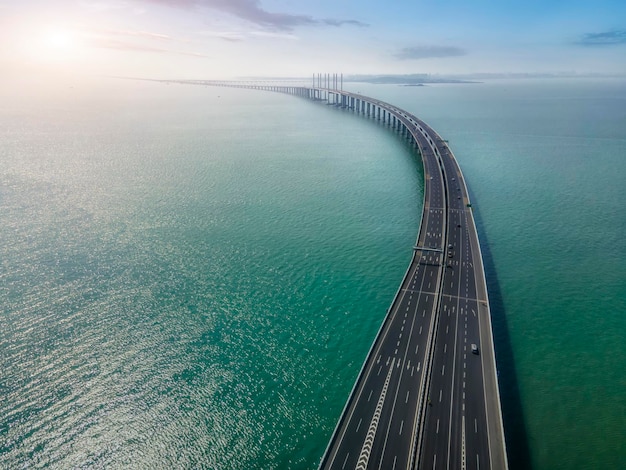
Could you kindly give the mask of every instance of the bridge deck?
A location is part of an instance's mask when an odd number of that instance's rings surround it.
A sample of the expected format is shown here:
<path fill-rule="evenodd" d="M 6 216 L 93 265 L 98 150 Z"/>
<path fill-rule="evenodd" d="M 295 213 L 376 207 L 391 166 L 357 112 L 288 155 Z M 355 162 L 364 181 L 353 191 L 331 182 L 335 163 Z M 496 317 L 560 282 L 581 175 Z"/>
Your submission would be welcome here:
<path fill-rule="evenodd" d="M 422 219 L 411 262 L 362 368 L 320 465 L 322 469 L 419 468 L 506 469 L 507 465 L 488 298 L 481 252 L 466 184 L 457 161 L 445 141 L 428 125 L 413 115 L 390 104 L 354 93 L 325 88 L 202 82 L 209 85 L 233 86 L 283 92 L 327 102 L 379 120 L 402 133 L 416 144 L 420 151 L 424 167 L 425 185 Z"/>

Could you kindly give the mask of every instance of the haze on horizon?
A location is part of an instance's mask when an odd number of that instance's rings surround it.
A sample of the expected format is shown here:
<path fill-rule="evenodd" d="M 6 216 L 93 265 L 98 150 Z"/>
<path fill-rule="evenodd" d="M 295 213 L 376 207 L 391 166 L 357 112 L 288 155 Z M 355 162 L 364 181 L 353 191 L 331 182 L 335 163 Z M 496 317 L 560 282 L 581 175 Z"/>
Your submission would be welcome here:
<path fill-rule="evenodd" d="M 162 79 L 202 79 L 244 76 L 276 76 L 309 77 L 313 72 L 340 71 L 347 74 L 394 74 L 550 73 L 626 75 L 626 3 L 621 0 L 528 0 L 524 2 L 485 0 L 466 1 L 402 0 L 391 2 L 358 0 L 144 0 L 0 0 L 0 61 L 4 75 L 39 74 L 107 75 Z"/>

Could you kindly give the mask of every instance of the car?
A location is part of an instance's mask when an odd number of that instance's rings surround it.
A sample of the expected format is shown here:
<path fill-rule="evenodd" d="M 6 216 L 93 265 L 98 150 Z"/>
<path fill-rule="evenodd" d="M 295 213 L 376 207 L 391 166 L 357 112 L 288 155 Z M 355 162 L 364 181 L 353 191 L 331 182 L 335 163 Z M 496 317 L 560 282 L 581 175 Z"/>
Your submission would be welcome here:
<path fill-rule="evenodd" d="M 477 345 L 478 344 L 472 343 L 471 346 L 471 352 L 474 354 L 478 355 L 479 353 L 479 349 Z"/>

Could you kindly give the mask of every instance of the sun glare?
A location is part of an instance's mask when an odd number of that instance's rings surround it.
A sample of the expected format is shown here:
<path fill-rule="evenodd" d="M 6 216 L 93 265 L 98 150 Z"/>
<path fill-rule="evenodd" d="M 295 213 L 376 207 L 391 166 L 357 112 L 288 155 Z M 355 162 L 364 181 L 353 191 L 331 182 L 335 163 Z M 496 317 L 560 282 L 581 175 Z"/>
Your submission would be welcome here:
<path fill-rule="evenodd" d="M 73 41 L 72 35 L 70 32 L 61 30 L 52 30 L 45 33 L 42 38 L 43 44 L 48 48 L 54 50 L 66 50 L 71 49 Z"/>
<path fill-rule="evenodd" d="M 75 58 L 79 51 L 80 47 L 80 43 L 79 39 L 75 33 L 69 29 L 55 28 L 49 28 L 42 31 L 38 38 L 35 52 L 41 59 L 49 61 L 60 61 L 69 60 Z"/>

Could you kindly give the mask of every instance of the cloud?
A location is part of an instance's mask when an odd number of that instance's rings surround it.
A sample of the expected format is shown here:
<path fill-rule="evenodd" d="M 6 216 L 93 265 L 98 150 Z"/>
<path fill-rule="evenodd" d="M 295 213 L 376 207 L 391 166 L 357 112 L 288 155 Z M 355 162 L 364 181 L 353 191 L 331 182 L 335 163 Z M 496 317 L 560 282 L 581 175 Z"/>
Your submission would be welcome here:
<path fill-rule="evenodd" d="M 85 29 L 84 31 L 87 33 L 91 32 L 95 32 L 102 35 L 111 36 L 124 36 L 140 38 L 151 39 L 163 40 L 168 41 L 172 41 L 175 39 L 170 36 L 166 34 L 156 33 L 146 31 L 138 30 L 137 31 L 131 30 L 121 30 L 95 29 Z"/>
<path fill-rule="evenodd" d="M 115 31 L 114 34 L 129 36 L 140 37 L 152 39 L 169 40 L 167 41 L 173 40 L 171 36 L 165 34 L 146 32 L 148 31 Z"/>
<path fill-rule="evenodd" d="M 183 8 L 190 8 L 200 6 L 218 10 L 265 28 L 286 31 L 290 31 L 299 26 L 317 26 L 322 25 L 340 27 L 344 25 L 363 27 L 369 26 L 367 24 L 351 19 L 346 20 L 329 18 L 320 19 L 307 15 L 297 15 L 285 13 L 280 13 L 270 12 L 262 8 L 260 4 L 260 0 L 144 0 L 148 2 Z"/>
<path fill-rule="evenodd" d="M 205 37 L 209 37 L 221 39 L 230 42 L 239 42 L 251 39 L 258 38 L 283 39 L 284 40 L 298 40 L 298 37 L 290 32 L 286 32 L 266 31 L 260 30 L 258 31 L 202 31 L 196 34 Z"/>
<path fill-rule="evenodd" d="M 626 30 L 614 30 L 610 31 L 597 33 L 585 33 L 575 44 L 586 46 L 609 46 L 622 44 L 626 44 Z"/>
<path fill-rule="evenodd" d="M 360 27 L 368 27 L 369 25 L 365 23 L 355 20 L 347 20 L 327 19 L 323 19 L 319 21 L 326 25 L 340 27 L 344 25 L 348 25 Z"/>
<path fill-rule="evenodd" d="M 195 33 L 198 35 L 204 37 L 208 37 L 221 39 L 230 42 L 239 42 L 243 41 L 247 38 L 247 34 L 243 32 L 231 31 L 202 31 Z"/>
<path fill-rule="evenodd" d="M 423 46 L 405 47 L 394 55 L 399 59 L 404 60 L 452 57 L 463 56 L 467 54 L 467 52 L 460 48 L 449 46 L 431 46 L 425 45 Z"/>
<path fill-rule="evenodd" d="M 249 35 L 254 37 L 273 38 L 277 39 L 294 40 L 298 40 L 298 37 L 292 34 L 287 32 L 283 33 L 279 32 L 257 31 L 250 31 Z"/>
<path fill-rule="evenodd" d="M 113 39 L 101 37 L 91 39 L 90 43 L 92 47 L 125 51 L 132 51 L 147 52 L 163 54 L 172 54 L 189 56 L 201 58 L 208 58 L 209 56 L 200 53 L 185 51 L 175 50 L 163 48 L 144 45 L 130 43 Z"/>
<path fill-rule="evenodd" d="M 167 34 L 140 30 L 85 29 L 84 29 L 81 29 L 81 35 L 89 45 L 96 48 L 129 51 L 148 52 L 164 54 L 173 54 L 205 58 L 210 57 L 204 54 L 195 52 L 155 46 L 152 44 L 161 44 L 190 43 L 185 39 L 175 38 Z"/>

